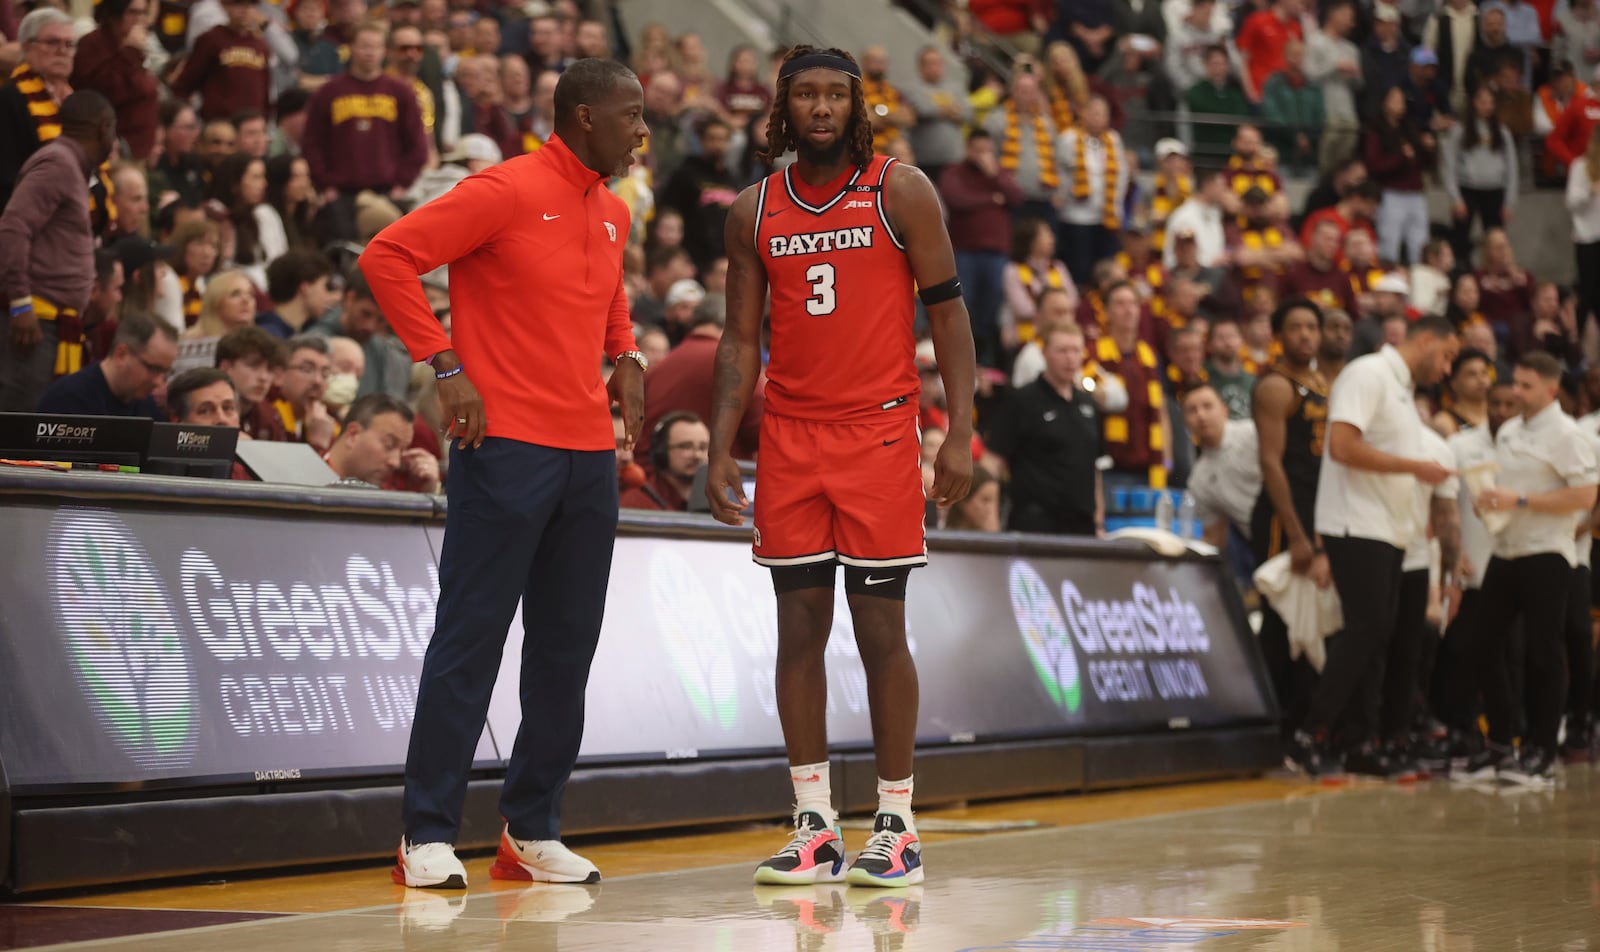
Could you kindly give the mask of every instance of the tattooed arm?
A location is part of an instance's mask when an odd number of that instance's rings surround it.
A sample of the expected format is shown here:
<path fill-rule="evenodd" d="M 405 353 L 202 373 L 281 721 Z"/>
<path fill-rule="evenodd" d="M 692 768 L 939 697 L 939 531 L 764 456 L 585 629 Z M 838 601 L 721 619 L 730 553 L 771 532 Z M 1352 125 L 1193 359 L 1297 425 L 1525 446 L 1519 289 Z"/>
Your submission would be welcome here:
<path fill-rule="evenodd" d="M 761 323 L 767 296 L 766 272 L 755 245 L 756 186 L 744 190 L 731 209 L 725 225 L 725 242 L 728 265 L 726 289 L 727 324 L 717 350 L 713 383 L 712 434 L 706 493 L 712 514 L 721 522 L 737 526 L 744 522 L 739 513 L 748 506 L 737 462 L 730 453 L 760 372 Z"/>

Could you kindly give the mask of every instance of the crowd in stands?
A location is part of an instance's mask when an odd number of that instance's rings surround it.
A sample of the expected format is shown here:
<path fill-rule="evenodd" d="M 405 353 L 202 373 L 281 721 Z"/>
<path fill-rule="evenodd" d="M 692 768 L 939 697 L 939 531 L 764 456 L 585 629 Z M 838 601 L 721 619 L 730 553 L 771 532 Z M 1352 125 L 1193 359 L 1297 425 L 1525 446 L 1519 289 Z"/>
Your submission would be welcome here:
<path fill-rule="evenodd" d="M 1447 319 L 1463 349 L 1447 379 L 1417 390 L 1417 414 L 1443 437 L 1497 426 L 1515 365 L 1556 370 L 1561 410 L 1600 433 L 1600 366 L 1586 337 L 1600 296 L 1600 91 L 1600 11 L 1595 0 L 1401 0 L 1244 0 L 968 0 L 945 3 L 907 81 L 894 84 L 885 47 L 857 48 L 876 149 L 922 168 L 942 195 L 980 365 L 973 493 L 929 523 L 959 530 L 1097 534 L 1138 491 L 1189 488 L 1205 539 L 1231 551 L 1242 575 L 1266 554 L 1259 512 L 1283 466 L 1285 408 L 1303 406 L 1284 386 L 1283 361 L 1331 386 L 1353 358 L 1404 342 L 1420 318 Z M 240 428 L 242 438 L 309 443 L 339 476 L 391 488 L 437 493 L 447 461 L 432 375 L 396 340 L 353 261 L 376 232 L 475 172 L 542 147 L 552 133 L 555 83 L 576 57 L 619 57 L 641 77 L 649 135 L 642 161 L 609 185 L 632 211 L 623 276 L 648 371 L 644 436 L 631 452 L 616 418 L 619 485 L 626 508 L 688 510 L 709 450 L 712 363 L 726 316 L 723 223 L 740 190 L 759 180 L 780 50 L 739 47 L 714 65 L 692 23 L 629 25 L 608 2 L 461 0 L 100 0 L 87 23 L 56 0 L 0 1 L 0 284 L 10 308 L 0 344 L 0 411 L 126 414 Z M 1506 231 L 1532 189 L 1564 190 L 1574 236 L 1577 286 L 1561 287 L 1524 266 Z M 932 344 L 918 346 L 926 479 L 948 427 Z M 738 457 L 759 462 L 760 389 L 734 446 Z M 422 279 L 439 321 L 450 324 L 448 267 Z M 1315 334 L 1296 322 L 1285 301 L 1315 304 Z M 1429 215 L 1428 189 L 1445 193 L 1446 214 Z M 1434 585 L 1434 621 L 1449 612 Z"/>
<path fill-rule="evenodd" d="M 947 4 L 937 43 L 919 51 L 913 80 L 894 85 L 883 46 L 858 50 L 876 147 L 923 168 L 943 195 L 982 370 L 978 454 L 1000 498 L 965 525 L 1093 532 L 1104 523 L 1107 486 L 1183 487 L 1201 454 L 1176 401 L 1208 381 L 1233 420 L 1251 416 L 1251 383 L 1277 356 L 1268 318 L 1279 300 L 1307 296 L 1349 330 L 1347 350 L 1330 333 L 1324 359 L 1330 368 L 1402 335 L 1407 318 L 1446 314 L 1501 371 L 1533 348 L 1554 352 L 1576 380 L 1586 364 L 1581 338 L 1600 271 L 1583 267 L 1577 289 L 1558 288 L 1523 270 L 1504 230 L 1529 179 L 1567 187 L 1580 259 L 1600 264 L 1600 147 L 1592 146 L 1600 105 L 1582 81 L 1600 62 L 1600 13 L 1593 2 L 1404 4 L 1113 0 L 975 0 Z M 737 193 L 769 171 L 759 160 L 781 51 L 740 47 L 714 68 L 698 35 L 650 23 L 630 32 L 610 3 L 549 2 L 298 0 L 281 5 L 237 0 L 101 0 L 89 25 L 48 0 L 29 0 L 0 11 L 7 82 L 0 89 L 0 198 L 51 195 L 42 147 L 63 136 L 62 108 L 73 91 L 99 93 L 116 111 L 115 140 L 81 192 L 89 230 L 58 241 L 54 198 L 9 203 L 0 234 L 0 272 L 15 324 L 0 372 L 3 410 L 35 410 L 70 377 L 127 352 L 168 371 L 211 365 L 229 374 L 243 431 L 253 438 L 302 440 L 329 454 L 356 400 L 381 392 L 416 410 L 412 448 L 442 464 L 437 405 L 350 263 L 381 227 L 476 171 L 541 146 L 551 133 L 555 80 L 576 56 L 615 56 L 631 63 L 645 85 L 647 160 L 611 185 L 633 210 L 626 279 L 643 350 L 653 359 L 647 429 L 627 481 L 632 503 L 685 507 L 695 430 L 709 412 L 709 370 L 724 311 L 723 220 Z M 1038 379 L 1095 381 L 1084 439 L 1108 462 L 1099 480 L 1036 467 L 1018 393 Z M 942 411 L 930 348 L 923 353 L 925 446 L 937 446 Z M 448 272 L 424 281 L 441 321 L 449 322 Z M 1449 194 L 1449 220 L 1430 221 L 1424 192 L 1431 182 Z M 380 483 L 429 475 L 397 451 Z M 756 458 L 759 399 L 738 448 Z M 1449 387 L 1429 396 L 1429 418 L 1452 407 Z M 142 406 L 145 395 L 110 387 L 113 404 Z M 1287 185 L 1303 174 L 1319 176 L 1307 196 Z M 1575 412 L 1590 410 L 1580 387 L 1568 387 Z M 170 414 L 160 380 L 149 399 Z"/>

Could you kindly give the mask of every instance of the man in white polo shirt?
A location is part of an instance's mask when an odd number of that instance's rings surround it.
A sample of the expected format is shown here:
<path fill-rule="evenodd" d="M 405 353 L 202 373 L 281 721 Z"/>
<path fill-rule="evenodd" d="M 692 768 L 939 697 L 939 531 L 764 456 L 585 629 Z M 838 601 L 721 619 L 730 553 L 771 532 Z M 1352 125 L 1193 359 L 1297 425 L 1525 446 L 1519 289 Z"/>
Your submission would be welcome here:
<path fill-rule="evenodd" d="M 1435 715 L 1451 730 L 1450 753 L 1453 759 L 1469 760 L 1483 751 L 1483 738 L 1477 723 L 1480 712 L 1480 674 L 1477 669 L 1482 631 L 1482 584 L 1493 550 L 1493 536 L 1483 523 L 1470 492 L 1462 491 L 1458 496 L 1462 560 L 1459 578 L 1452 580 L 1461 586 L 1460 607 L 1439 645 L 1431 691 Z M 1475 470 L 1496 466 L 1495 436 L 1504 423 L 1521 412 L 1510 377 L 1492 383 L 1487 396 L 1487 426 L 1465 427 L 1447 439 L 1458 474 L 1466 484 Z M 1495 672 L 1501 678 L 1509 678 L 1509 661 Z M 1511 697 L 1509 687 L 1493 694 L 1501 700 Z M 1490 721 L 1511 716 L 1509 712 L 1489 713 Z M 1442 581 L 1450 582 L 1448 565 Z"/>
<path fill-rule="evenodd" d="M 1414 480 L 1413 505 L 1414 524 L 1428 530 L 1415 533 L 1403 556 L 1397 623 L 1385 663 L 1381 715 L 1381 729 L 1387 753 L 1400 771 L 1414 770 L 1424 760 L 1434 765 L 1446 752 L 1413 735 L 1426 641 L 1432 558 L 1430 535 L 1439 542 L 1441 598 L 1447 611 L 1453 614 L 1460 606 L 1460 586 L 1457 574 L 1460 558 L 1461 527 L 1458 503 L 1460 480 L 1454 475 L 1434 485 Z M 1455 457 L 1443 438 L 1425 424 L 1419 431 L 1421 455 L 1448 469 L 1455 470 Z"/>
<path fill-rule="evenodd" d="M 1595 453 L 1576 423 L 1562 411 L 1557 400 L 1562 370 L 1560 363 L 1544 352 L 1530 352 L 1519 358 L 1512 376 L 1522 415 L 1507 422 L 1497 434 L 1498 485 L 1479 494 L 1476 506 L 1483 513 L 1509 512 L 1512 517 L 1495 537 L 1494 550 L 1483 585 L 1484 623 L 1480 671 L 1488 673 L 1505 663 L 1504 642 L 1520 617 L 1525 637 L 1526 688 L 1523 692 L 1527 725 L 1519 753 L 1509 749 L 1516 728 L 1509 718 L 1489 718 L 1489 750 L 1469 765 L 1468 774 L 1481 774 L 1491 758 L 1498 758 L 1493 771 L 1499 779 L 1530 785 L 1551 784 L 1560 722 L 1567 703 L 1568 675 L 1563 635 L 1567 598 L 1576 556 L 1574 533 L 1577 522 L 1594 507 L 1600 479 Z M 1510 683 L 1487 676 L 1482 684 L 1485 693 Z"/>
<path fill-rule="evenodd" d="M 1262 481 L 1257 434 L 1254 423 L 1248 420 L 1230 420 L 1228 408 L 1215 388 L 1208 383 L 1187 390 L 1181 401 L 1185 426 L 1199 448 L 1199 456 L 1188 478 L 1187 490 L 1196 502 L 1196 515 L 1205 540 L 1220 549 L 1228 549 L 1231 529 L 1245 542 L 1249 542 L 1252 515 Z"/>
<path fill-rule="evenodd" d="M 1393 778 L 1401 773 L 1377 742 L 1383 674 L 1388 648 L 1396 626 L 1404 550 L 1425 527 L 1416 524 L 1413 493 L 1417 479 L 1434 486 L 1448 478 L 1452 470 L 1422 453 L 1422 422 L 1413 400 L 1414 386 L 1434 384 L 1444 376 L 1460 346 L 1456 331 L 1448 321 L 1430 315 L 1411 324 L 1404 342 L 1352 361 L 1339 376 L 1329 396 L 1329 430 L 1315 507 L 1316 526 L 1344 611 L 1345 629 L 1328 640 L 1326 664 L 1312 697 L 1303 727 L 1290 744 L 1292 756 L 1327 761 L 1334 730 L 1339 730 L 1346 771 Z"/>
<path fill-rule="evenodd" d="M 1595 737 L 1596 661 L 1593 640 L 1593 608 L 1596 604 L 1591 558 L 1594 532 L 1600 511 L 1592 511 L 1589 518 L 1581 520 L 1576 533 L 1577 566 L 1568 600 L 1566 638 L 1570 685 L 1563 755 L 1568 762 L 1590 761 Z M 1600 461 L 1600 408 L 1575 420 Z M 1600 383 L 1600 368 L 1589 368 L 1583 384 L 1593 400 L 1595 383 Z"/>

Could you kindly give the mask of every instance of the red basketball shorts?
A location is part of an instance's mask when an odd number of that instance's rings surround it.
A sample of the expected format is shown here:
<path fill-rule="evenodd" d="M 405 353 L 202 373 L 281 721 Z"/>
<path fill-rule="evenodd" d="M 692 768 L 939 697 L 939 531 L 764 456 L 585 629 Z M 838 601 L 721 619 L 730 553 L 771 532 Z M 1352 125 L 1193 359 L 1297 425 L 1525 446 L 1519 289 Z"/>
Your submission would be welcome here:
<path fill-rule="evenodd" d="M 856 567 L 920 566 L 927 562 L 924 528 L 925 509 L 918 424 L 915 414 L 898 413 L 892 418 L 861 423 L 826 423 L 788 418 L 769 412 L 764 415 L 760 439 L 754 506 L 754 561 L 767 566 L 799 565 L 833 561 Z"/>

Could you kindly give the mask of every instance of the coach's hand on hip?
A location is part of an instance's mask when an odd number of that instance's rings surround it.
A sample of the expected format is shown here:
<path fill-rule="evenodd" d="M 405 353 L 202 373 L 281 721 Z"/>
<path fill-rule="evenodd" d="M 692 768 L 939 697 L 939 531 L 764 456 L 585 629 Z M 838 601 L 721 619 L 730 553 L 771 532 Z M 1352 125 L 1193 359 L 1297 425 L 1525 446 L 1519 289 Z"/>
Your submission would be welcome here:
<path fill-rule="evenodd" d="M 625 427 L 626 448 L 632 451 L 641 432 L 644 412 L 643 370 L 639 363 L 632 359 L 622 359 L 617 361 L 607 385 L 607 391 L 612 401 L 620 406 Z"/>
<path fill-rule="evenodd" d="M 479 448 L 486 435 L 486 420 L 482 398 L 453 350 L 445 350 L 434 357 L 433 366 L 437 380 L 437 390 L 440 402 L 450 422 L 446 432 L 448 436 L 458 438 L 458 449 Z"/>

